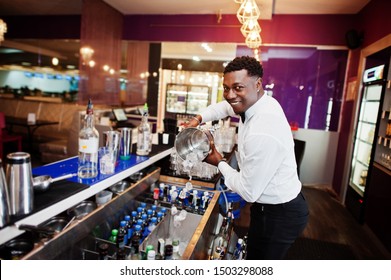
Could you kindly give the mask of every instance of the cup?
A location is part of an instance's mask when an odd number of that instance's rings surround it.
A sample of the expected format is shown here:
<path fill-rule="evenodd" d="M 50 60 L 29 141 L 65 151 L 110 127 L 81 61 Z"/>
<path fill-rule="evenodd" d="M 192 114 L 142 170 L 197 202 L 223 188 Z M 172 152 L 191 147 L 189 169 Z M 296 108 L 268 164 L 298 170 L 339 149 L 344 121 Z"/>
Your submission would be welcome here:
<path fill-rule="evenodd" d="M 95 195 L 97 206 L 100 206 L 110 201 L 113 195 L 113 193 L 109 191 L 105 190 L 103 190 Z"/>
<path fill-rule="evenodd" d="M 109 131 L 104 131 L 103 134 L 104 145 L 110 149 L 114 154 L 115 158 L 117 159 L 119 149 L 120 133 L 121 132 L 111 130 Z"/>
<path fill-rule="evenodd" d="M 114 151 L 108 147 L 100 147 L 98 151 L 99 161 L 99 165 L 100 173 L 103 174 L 113 174 L 115 171 L 115 167 L 117 158 L 116 155 L 115 151 Z"/>
<path fill-rule="evenodd" d="M 2 162 L 0 158 L 0 229 L 9 223 L 9 217 L 10 207 L 8 189 L 6 180 L 2 165 Z"/>
<path fill-rule="evenodd" d="M 130 159 L 131 154 L 132 150 L 132 129 L 128 127 L 124 127 L 118 129 L 120 133 L 120 149 L 119 156 L 121 160 L 126 160 Z"/>
<path fill-rule="evenodd" d="M 17 216 L 28 214 L 33 211 L 33 181 L 31 165 L 31 159 L 30 154 L 23 152 L 15 152 L 7 155 L 7 160 L 8 162 L 6 170 L 6 179 L 8 186 L 8 190 L 10 199 L 10 214 Z"/>

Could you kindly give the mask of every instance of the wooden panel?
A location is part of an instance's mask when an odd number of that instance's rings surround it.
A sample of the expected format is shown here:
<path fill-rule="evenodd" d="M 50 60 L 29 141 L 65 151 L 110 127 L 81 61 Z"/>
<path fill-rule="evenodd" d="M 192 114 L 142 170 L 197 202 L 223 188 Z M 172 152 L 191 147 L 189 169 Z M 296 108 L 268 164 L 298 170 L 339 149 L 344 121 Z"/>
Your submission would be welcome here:
<path fill-rule="evenodd" d="M 94 104 L 119 104 L 119 94 L 120 86 L 119 82 L 121 63 L 121 46 L 123 18 L 122 14 L 105 3 L 100 0 L 85 0 L 83 5 L 80 47 L 85 47 L 87 46 L 95 50 L 91 58 L 95 63 L 94 67 L 89 67 L 88 62 L 80 58 L 80 77 L 78 101 L 79 104 L 86 104 L 89 97 L 92 98 Z M 106 65 L 115 72 L 111 73 L 102 68 Z"/>

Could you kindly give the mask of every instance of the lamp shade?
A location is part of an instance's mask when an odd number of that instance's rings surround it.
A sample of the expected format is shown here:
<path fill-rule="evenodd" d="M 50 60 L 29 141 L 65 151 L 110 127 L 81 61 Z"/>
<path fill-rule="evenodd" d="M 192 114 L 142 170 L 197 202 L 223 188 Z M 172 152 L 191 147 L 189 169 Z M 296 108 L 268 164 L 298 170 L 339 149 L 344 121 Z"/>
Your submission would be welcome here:
<path fill-rule="evenodd" d="M 255 1 L 256 0 L 244 0 L 237 12 L 237 17 L 240 23 L 244 24 L 243 23 L 250 19 L 258 19 L 260 15 L 260 11 Z"/>
<path fill-rule="evenodd" d="M 258 33 L 262 32 L 261 31 L 261 28 L 259 24 L 257 19 L 248 19 L 248 20 L 244 22 L 240 30 L 241 30 L 242 33 L 244 37 L 248 37 L 247 36 L 250 32 L 254 31 Z"/>
<path fill-rule="evenodd" d="M 262 41 L 261 37 L 259 32 L 253 31 L 251 31 L 247 36 L 245 42 L 248 47 L 252 49 L 257 48 L 261 45 Z"/>

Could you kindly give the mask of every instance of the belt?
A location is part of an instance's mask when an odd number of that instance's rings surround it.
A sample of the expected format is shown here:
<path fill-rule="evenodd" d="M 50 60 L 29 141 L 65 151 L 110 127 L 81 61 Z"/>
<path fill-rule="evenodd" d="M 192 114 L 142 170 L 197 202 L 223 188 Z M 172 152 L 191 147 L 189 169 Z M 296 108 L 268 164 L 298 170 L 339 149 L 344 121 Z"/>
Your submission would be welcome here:
<path fill-rule="evenodd" d="M 252 205 L 252 207 L 255 209 L 253 210 L 258 210 L 258 209 L 262 211 L 265 209 L 280 209 L 285 208 L 285 206 L 299 199 L 303 198 L 303 196 L 300 191 L 300 193 L 295 198 L 289 201 L 284 203 L 274 204 L 259 203 L 255 202 Z"/>

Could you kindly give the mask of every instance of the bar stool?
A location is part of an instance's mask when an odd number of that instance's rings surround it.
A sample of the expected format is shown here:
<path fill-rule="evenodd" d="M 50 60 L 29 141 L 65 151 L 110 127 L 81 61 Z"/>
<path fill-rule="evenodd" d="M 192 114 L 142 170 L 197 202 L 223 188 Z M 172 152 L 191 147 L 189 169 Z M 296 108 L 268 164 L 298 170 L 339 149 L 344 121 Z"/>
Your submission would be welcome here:
<path fill-rule="evenodd" d="M 21 135 L 9 134 L 7 130 L 6 129 L 6 124 L 4 112 L 0 112 L 0 157 L 2 160 L 3 156 L 3 152 L 4 144 L 6 143 L 13 142 L 17 142 L 17 149 L 18 151 L 22 151 L 22 137 Z"/>

